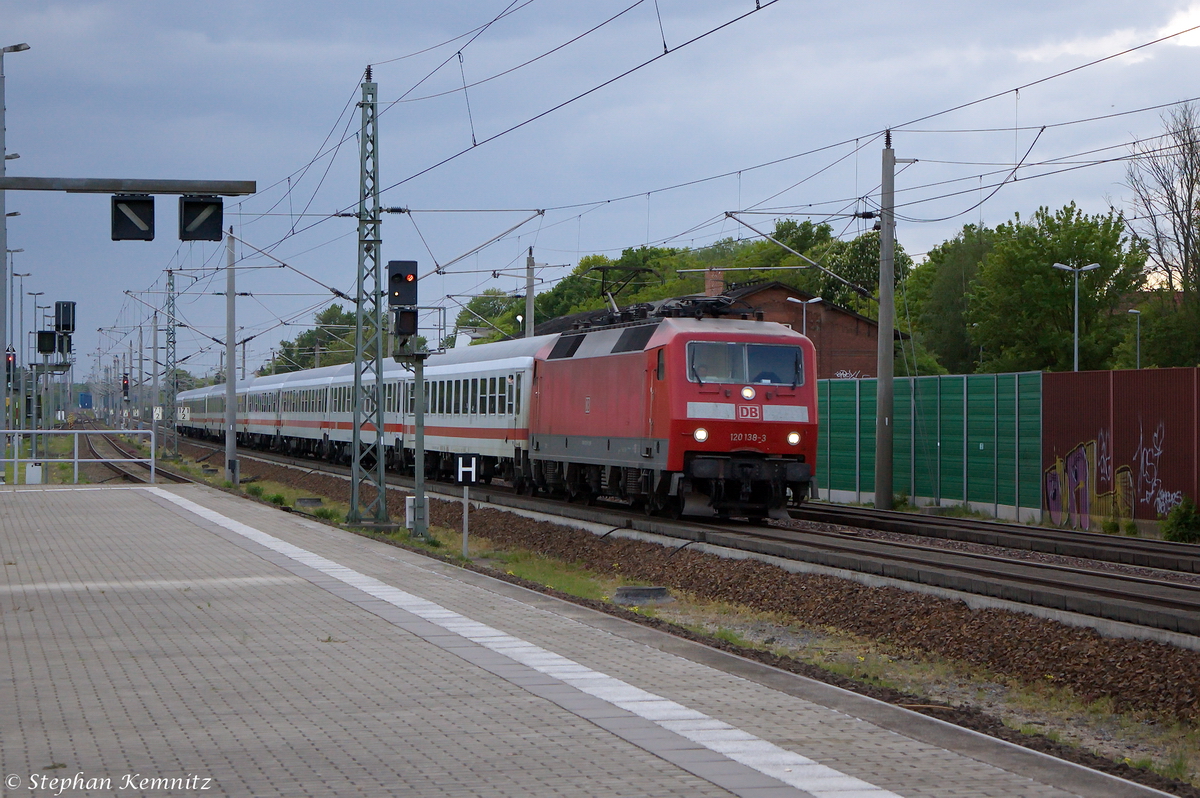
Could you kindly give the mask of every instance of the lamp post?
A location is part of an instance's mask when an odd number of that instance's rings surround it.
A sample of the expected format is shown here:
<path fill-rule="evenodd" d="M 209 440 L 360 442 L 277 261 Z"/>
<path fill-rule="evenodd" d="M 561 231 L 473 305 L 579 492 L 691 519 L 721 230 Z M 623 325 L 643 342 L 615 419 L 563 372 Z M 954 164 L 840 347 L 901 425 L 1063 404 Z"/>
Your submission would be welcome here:
<path fill-rule="evenodd" d="M 1074 362 L 1074 371 L 1079 372 L 1079 274 L 1099 268 L 1100 264 L 1094 263 L 1081 267 L 1072 267 L 1059 263 L 1054 263 L 1052 268 L 1072 272 L 1074 279 L 1074 331 L 1073 340 Z"/>
<path fill-rule="evenodd" d="M 1135 315 L 1137 324 L 1136 341 L 1136 368 L 1140 370 L 1140 317 L 1141 313 L 1140 310 L 1135 309 L 1131 309 L 1126 312 Z"/>
<path fill-rule="evenodd" d="M 33 389 L 27 393 L 26 370 L 23 370 L 21 387 L 23 407 L 22 412 L 22 426 L 24 430 L 24 419 L 30 409 L 24 406 L 28 397 L 32 397 Z M 29 349 L 29 338 L 24 337 L 24 347 L 25 351 L 22 358 L 27 366 L 33 362 Z M 24 327 L 24 306 L 22 301 L 20 316 L 20 336 L 27 336 Z M 33 297 L 34 309 L 34 314 L 36 317 L 36 309 L 37 297 L 44 294 L 44 292 L 26 292 L 26 295 Z M 36 430 L 36 416 L 30 416 L 33 426 Z M 32 386 L 27 386 L 36 390 L 36 379 Z M 36 402 L 31 409 L 36 410 Z"/>
<path fill-rule="evenodd" d="M 15 279 L 14 269 L 15 265 L 15 254 L 24 251 L 23 249 L 11 249 L 6 251 L 8 255 L 8 267 L 9 277 L 4 287 L 5 291 L 0 294 L 0 302 L 7 306 L 8 324 L 6 344 L 1 348 L 4 352 L 7 364 L 7 355 L 8 349 L 12 348 L 14 352 L 14 367 L 11 379 L 15 380 L 16 374 L 15 349 L 12 345 L 13 336 L 12 331 L 12 296 L 11 289 Z M 3 416 L 4 429 L 15 429 L 15 403 L 12 399 L 12 393 L 9 378 L 6 372 L 4 396 L 5 408 Z M 7 437 L 6 435 L 4 450 L 7 451 Z M 5 215 L 8 216 L 17 215 L 16 211 Z M 14 470 L 14 484 L 15 482 L 15 468 Z M 8 294 L 7 298 L 4 293 Z"/>
<path fill-rule="evenodd" d="M 0 178 L 5 177 L 7 160 L 18 157 L 16 153 L 9 155 L 6 150 L 5 135 L 5 82 L 3 64 L 3 58 L 5 54 L 19 52 L 30 49 L 26 42 L 13 45 L 0 47 Z M 9 325 L 5 317 L 6 303 L 2 301 L 9 291 L 6 270 L 0 268 L 0 352 L 6 351 L 8 345 L 7 334 Z M 0 188 L 0 252 L 7 252 L 7 218 L 9 214 L 5 212 L 5 191 Z"/>
<path fill-rule="evenodd" d="M 787 297 L 787 301 L 802 305 L 803 309 L 802 322 L 802 334 L 807 335 L 807 307 L 811 304 L 822 302 L 822 297 L 814 297 L 807 300 L 802 300 L 795 297 Z"/>

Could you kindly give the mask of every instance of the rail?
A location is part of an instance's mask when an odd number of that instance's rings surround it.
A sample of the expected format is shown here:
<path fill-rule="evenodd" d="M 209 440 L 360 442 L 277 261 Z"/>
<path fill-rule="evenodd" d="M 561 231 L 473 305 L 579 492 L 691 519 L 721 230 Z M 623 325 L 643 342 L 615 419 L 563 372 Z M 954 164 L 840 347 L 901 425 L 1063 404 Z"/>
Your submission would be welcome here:
<path fill-rule="evenodd" d="M 144 463 L 150 468 L 150 483 L 155 483 L 156 469 L 156 431 L 152 428 L 144 430 L 0 430 L 4 446 L 0 458 L 0 483 L 4 482 L 8 463 L 14 464 L 12 485 L 20 484 L 20 467 L 22 463 L 39 467 L 37 482 L 31 483 L 27 480 L 31 474 L 27 471 L 25 484 L 42 484 L 47 476 L 41 469 L 44 464 L 71 462 L 73 467 L 73 484 L 79 484 L 79 463 Z M 150 456 L 145 458 L 131 457 L 110 458 L 80 457 L 80 436 L 107 436 L 122 435 L 147 436 L 150 440 Z M 42 436 L 74 436 L 71 457 L 35 456 L 30 446 L 30 457 L 21 457 L 25 439 L 35 440 Z M 49 438 L 46 442 L 48 450 Z"/>

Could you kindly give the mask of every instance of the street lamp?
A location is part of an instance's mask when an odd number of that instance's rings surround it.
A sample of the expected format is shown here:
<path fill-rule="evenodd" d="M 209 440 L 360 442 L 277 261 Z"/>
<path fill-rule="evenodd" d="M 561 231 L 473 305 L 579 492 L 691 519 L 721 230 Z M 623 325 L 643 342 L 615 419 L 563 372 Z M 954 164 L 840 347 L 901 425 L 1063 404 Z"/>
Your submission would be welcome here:
<path fill-rule="evenodd" d="M 803 306 L 802 325 L 802 334 L 807 335 L 807 309 L 808 305 L 817 303 L 822 301 L 822 297 L 816 297 L 806 300 L 802 300 L 798 298 L 788 296 L 787 301 L 799 304 Z"/>
<path fill-rule="evenodd" d="M 7 343 L 3 348 L 7 358 L 7 350 L 11 348 L 15 350 L 11 343 L 13 339 L 12 328 L 12 296 L 9 292 L 14 281 L 15 274 L 13 272 L 15 261 L 14 254 L 25 251 L 21 248 L 5 250 L 9 256 L 8 261 L 9 278 L 5 285 L 7 297 L 0 295 L 0 302 L 7 306 L 8 318 Z M 15 416 L 12 411 L 16 404 L 10 399 L 11 393 L 6 374 L 5 391 L 4 396 L 5 400 L 4 425 L 5 429 L 15 429 Z M 13 212 L 5 215 L 11 216 L 20 214 L 18 212 Z M 14 364 L 14 378 L 15 376 L 15 362 Z"/>
<path fill-rule="evenodd" d="M 1135 309 L 1131 309 L 1126 312 L 1135 315 L 1137 322 L 1136 345 L 1136 368 L 1140 370 L 1140 317 L 1141 313 L 1140 310 Z"/>
<path fill-rule="evenodd" d="M 1099 268 L 1100 264 L 1094 263 L 1081 267 L 1072 267 L 1059 263 L 1054 263 L 1052 268 L 1072 272 L 1074 279 L 1074 333 L 1073 337 L 1074 363 L 1074 371 L 1079 372 L 1079 295 L 1078 282 L 1080 273 L 1085 272 Z"/>
<path fill-rule="evenodd" d="M 31 341 L 24 328 L 23 311 L 23 302 L 20 314 L 20 327 L 21 325 L 20 335 L 26 336 L 24 345 L 25 352 L 23 358 L 26 364 L 33 362 L 31 356 Z M 32 318 L 36 319 L 37 303 L 37 297 L 45 294 L 40 291 L 38 292 L 24 292 L 29 296 L 33 297 L 34 309 Z"/>
<path fill-rule="evenodd" d="M 30 49 L 26 42 L 12 45 L 0 47 L 0 178 L 5 177 L 5 166 L 10 157 L 6 150 L 5 137 L 5 84 L 3 64 L 3 58 L 5 54 L 19 52 Z M 9 324 L 5 316 L 7 303 L 1 300 L 8 296 L 9 289 L 6 270 L 0 268 L 0 351 L 5 351 L 8 345 L 7 334 Z M 7 218 L 11 215 L 5 212 L 5 191 L 0 188 L 0 252 L 7 252 Z M 12 157 L 16 157 L 15 152 Z"/>

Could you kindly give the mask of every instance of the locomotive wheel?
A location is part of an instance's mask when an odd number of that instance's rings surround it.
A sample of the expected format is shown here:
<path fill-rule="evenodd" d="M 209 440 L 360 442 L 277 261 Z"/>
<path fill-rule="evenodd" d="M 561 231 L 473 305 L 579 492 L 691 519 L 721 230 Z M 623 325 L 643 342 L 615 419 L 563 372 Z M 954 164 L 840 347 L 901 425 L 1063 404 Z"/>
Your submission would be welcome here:
<path fill-rule="evenodd" d="M 683 502 L 682 497 L 676 496 L 666 498 L 665 508 L 662 514 L 666 517 L 673 520 L 679 520 L 683 515 Z"/>

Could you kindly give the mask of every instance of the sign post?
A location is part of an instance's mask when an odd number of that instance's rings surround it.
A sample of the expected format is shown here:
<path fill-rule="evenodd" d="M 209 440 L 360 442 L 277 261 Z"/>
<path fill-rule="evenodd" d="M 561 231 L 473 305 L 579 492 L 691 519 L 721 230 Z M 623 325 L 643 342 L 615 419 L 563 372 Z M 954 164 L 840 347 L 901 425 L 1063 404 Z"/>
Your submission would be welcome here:
<path fill-rule="evenodd" d="M 462 554 L 464 558 L 468 558 L 469 504 L 469 485 L 477 481 L 479 466 L 479 455 L 455 453 L 455 472 L 456 482 L 463 485 L 462 536 Z"/>

